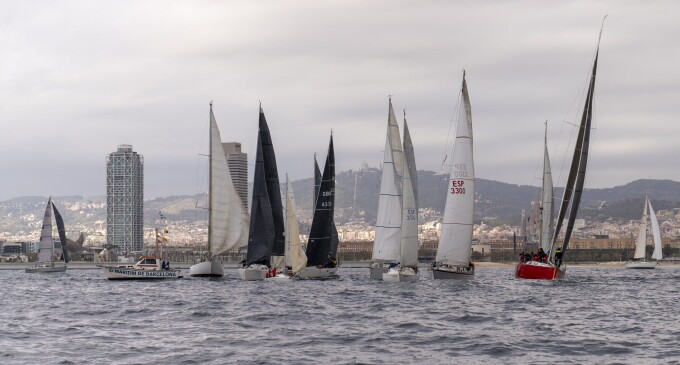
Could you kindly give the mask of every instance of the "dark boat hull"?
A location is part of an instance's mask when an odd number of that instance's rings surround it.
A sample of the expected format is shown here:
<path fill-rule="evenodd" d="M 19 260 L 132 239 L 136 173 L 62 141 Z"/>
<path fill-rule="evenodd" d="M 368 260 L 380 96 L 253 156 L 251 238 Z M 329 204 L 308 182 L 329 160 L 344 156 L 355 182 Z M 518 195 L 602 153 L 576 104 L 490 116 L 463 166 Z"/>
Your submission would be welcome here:
<path fill-rule="evenodd" d="M 517 278 L 524 279 L 551 280 L 561 279 L 565 276 L 566 267 L 559 268 L 551 263 L 545 263 L 533 261 L 523 263 L 519 263 L 516 265 L 515 276 Z"/>

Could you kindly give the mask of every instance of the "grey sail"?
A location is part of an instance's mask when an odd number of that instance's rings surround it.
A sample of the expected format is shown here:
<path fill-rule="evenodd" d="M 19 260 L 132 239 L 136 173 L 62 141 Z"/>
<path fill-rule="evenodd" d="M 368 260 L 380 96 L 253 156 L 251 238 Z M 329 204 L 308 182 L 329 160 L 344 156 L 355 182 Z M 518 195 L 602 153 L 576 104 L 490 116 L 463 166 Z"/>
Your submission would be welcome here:
<path fill-rule="evenodd" d="M 589 147 L 592 118 L 593 98 L 596 76 L 597 64 L 599 52 L 599 44 L 594 61 L 585 103 L 580 125 L 573 157 L 558 216 L 553 238 L 553 248 L 555 245 L 567 210 L 570 206 L 570 212 L 561 248 L 563 252 L 567 249 L 580 203 L 585 177 Z M 555 252 L 551 252 L 552 257 Z"/>
<path fill-rule="evenodd" d="M 417 173 L 414 150 L 413 145 L 407 123 L 406 118 L 404 112 L 404 131 L 403 144 L 404 158 L 408 166 L 409 173 L 415 201 L 416 211 L 419 207 L 418 202 L 418 192 Z"/>
<path fill-rule="evenodd" d="M 315 209 L 316 205 L 316 201 L 319 193 L 322 176 L 320 170 L 318 163 L 317 164 L 316 153 L 314 156 L 314 186 L 313 205 L 313 209 Z"/>
<path fill-rule="evenodd" d="M 56 224 L 57 225 L 58 233 L 62 248 L 64 262 L 67 264 L 70 260 L 67 247 L 67 241 L 65 231 L 65 227 L 63 219 L 56 206 L 53 202 L 52 207 L 54 212 Z"/>
<path fill-rule="evenodd" d="M 323 265 L 328 262 L 329 258 L 334 256 L 336 252 L 331 252 L 332 244 L 332 238 L 334 230 L 334 216 L 335 174 L 334 160 L 333 139 L 331 135 L 329 145 L 328 154 L 326 160 L 322 177 L 319 194 L 316 203 L 306 251 L 306 255 L 308 259 L 307 266 L 312 266 Z"/>

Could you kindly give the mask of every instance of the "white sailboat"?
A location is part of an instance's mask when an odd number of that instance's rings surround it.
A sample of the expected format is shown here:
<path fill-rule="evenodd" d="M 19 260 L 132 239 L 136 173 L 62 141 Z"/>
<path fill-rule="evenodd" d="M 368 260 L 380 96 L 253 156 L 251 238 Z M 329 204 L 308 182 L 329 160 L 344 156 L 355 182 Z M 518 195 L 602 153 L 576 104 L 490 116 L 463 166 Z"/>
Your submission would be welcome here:
<path fill-rule="evenodd" d="M 50 197 L 48 200 L 43 219 L 38 254 L 38 263 L 33 267 L 25 269 L 25 272 L 30 273 L 40 273 L 65 272 L 67 267 L 66 268 L 65 262 L 63 265 L 55 263 L 55 255 L 54 244 L 52 236 L 52 213 L 53 205 Z M 67 251 L 65 239 L 62 242 L 62 249 Z"/>
<path fill-rule="evenodd" d="M 474 264 L 470 261 L 473 229 L 475 182 L 473 155 L 473 142 L 471 108 L 465 77 L 463 72 L 462 93 L 462 106 L 457 128 L 452 160 L 452 164 L 442 224 L 442 229 L 435 259 L 432 268 L 434 279 L 447 279 L 472 276 L 475 270 Z"/>
<path fill-rule="evenodd" d="M 211 101 L 210 106 L 210 139 L 209 168 L 209 203 L 208 238 L 207 251 L 205 257 L 202 261 L 190 267 L 190 276 L 197 276 L 220 277 L 224 275 L 224 269 L 223 265 L 216 256 L 234 247 L 244 245 L 248 236 L 249 216 L 234 186 L 227 161 L 221 141 L 220 133 L 213 113 Z"/>
<path fill-rule="evenodd" d="M 285 253 L 285 264 L 286 270 L 272 277 L 264 279 L 276 281 L 283 280 L 289 280 L 306 267 L 307 259 L 300 240 L 299 231 L 299 225 L 297 221 L 293 189 L 286 173 L 286 186 L 285 197 L 286 201 L 285 210 L 285 217 L 284 221 L 285 227 L 286 246 Z"/>
<path fill-rule="evenodd" d="M 397 263 L 400 258 L 400 250 L 402 215 L 402 183 L 404 167 L 403 149 L 399 129 L 390 98 L 388 112 L 388 122 L 384 152 L 383 166 L 380 184 L 380 191 L 375 231 L 375 236 L 370 266 L 370 279 L 382 280 L 383 274 L 387 272 L 389 267 Z"/>
<path fill-rule="evenodd" d="M 402 198 L 401 235 L 399 247 L 399 261 L 397 265 L 390 268 L 382 276 L 383 281 L 388 282 L 413 282 L 418 280 L 418 249 L 419 245 L 418 236 L 418 212 L 412 176 L 415 170 L 415 165 L 412 169 L 410 165 L 415 163 L 415 159 L 407 155 L 413 152 L 405 117 L 404 119 L 404 140 Z"/>
<path fill-rule="evenodd" d="M 629 269 L 653 269 L 657 266 L 658 260 L 661 260 L 662 256 L 661 242 L 658 221 L 648 198 L 646 198 L 635 248 L 634 256 L 633 259 L 626 262 L 625 267 Z M 647 228 L 648 216 L 651 220 L 652 233 L 654 244 L 654 250 L 650 261 L 646 259 Z M 648 215 L 648 206 L 649 208 L 650 214 Z"/>

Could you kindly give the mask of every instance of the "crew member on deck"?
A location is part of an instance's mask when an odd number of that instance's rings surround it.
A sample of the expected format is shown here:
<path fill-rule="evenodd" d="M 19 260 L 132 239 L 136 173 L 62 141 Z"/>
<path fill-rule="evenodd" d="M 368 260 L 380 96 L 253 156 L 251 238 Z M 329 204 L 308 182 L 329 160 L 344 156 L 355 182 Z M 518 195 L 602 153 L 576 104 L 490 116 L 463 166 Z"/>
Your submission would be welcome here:
<path fill-rule="evenodd" d="M 555 253 L 555 263 L 557 267 L 560 267 L 562 262 L 562 252 L 561 248 L 558 247 Z"/>

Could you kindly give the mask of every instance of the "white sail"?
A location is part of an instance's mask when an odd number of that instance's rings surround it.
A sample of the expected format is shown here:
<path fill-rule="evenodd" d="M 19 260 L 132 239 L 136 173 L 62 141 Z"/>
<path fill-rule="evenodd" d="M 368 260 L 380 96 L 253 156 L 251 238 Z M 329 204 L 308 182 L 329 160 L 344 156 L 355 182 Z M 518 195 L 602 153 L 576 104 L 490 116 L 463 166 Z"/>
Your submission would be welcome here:
<path fill-rule="evenodd" d="M 403 154 L 399 129 L 390 98 L 389 105 L 388 126 L 385 146 L 383 166 L 381 180 L 379 201 L 372 258 L 376 261 L 399 261 L 400 252 L 402 213 L 402 193 L 401 188 L 403 172 Z"/>
<path fill-rule="evenodd" d="M 647 228 L 648 212 L 647 208 L 648 206 L 648 200 L 646 199 L 643 210 L 642 218 L 641 218 L 639 230 L 635 248 L 634 259 L 644 259 L 646 255 Z"/>
<path fill-rule="evenodd" d="M 465 79 L 463 78 L 463 107 L 457 127 L 449 182 L 440 238 L 435 260 L 440 263 L 452 266 L 469 266 L 470 260 L 473 225 L 475 181 L 473 160 L 472 123 L 469 101 Z"/>
<path fill-rule="evenodd" d="M 43 220 L 39 245 L 38 257 L 38 261 L 45 262 L 49 261 L 52 262 L 53 260 L 53 247 L 51 215 L 51 196 L 48 201 Z"/>
<path fill-rule="evenodd" d="M 418 217 L 414 191 L 406 158 L 404 159 L 403 184 L 402 217 L 400 262 L 403 267 L 417 267 L 418 263 L 418 249 L 419 245 L 418 236 Z"/>
<path fill-rule="evenodd" d="M 660 231 L 658 221 L 654 211 L 651 205 L 651 202 L 648 201 L 652 233 L 654 244 L 654 250 L 652 254 L 652 259 L 658 260 L 662 260 L 662 244 L 660 235 Z"/>
<path fill-rule="evenodd" d="M 302 248 L 299 232 L 299 227 L 295 212 L 296 212 L 292 186 L 286 174 L 286 206 L 285 204 L 286 214 L 284 222 L 285 226 L 286 244 L 285 258 L 286 266 L 291 267 L 293 272 L 295 273 L 299 272 L 306 267 L 307 259 L 305 252 Z"/>
<path fill-rule="evenodd" d="M 547 124 L 546 127 L 546 135 L 544 147 L 544 161 L 543 172 L 542 195 L 542 200 L 541 205 L 542 209 L 541 216 L 542 223 L 541 232 L 541 246 L 545 252 L 549 252 L 552 246 L 553 224 L 554 219 L 553 198 L 553 183 L 550 163 L 547 145 Z"/>
<path fill-rule="evenodd" d="M 220 133 L 211 106 L 210 113 L 210 185 L 209 196 L 210 212 L 208 245 L 211 255 L 218 255 L 234 247 L 247 244 L 249 225 L 249 216 L 233 184 L 228 164 L 221 141 Z"/>

